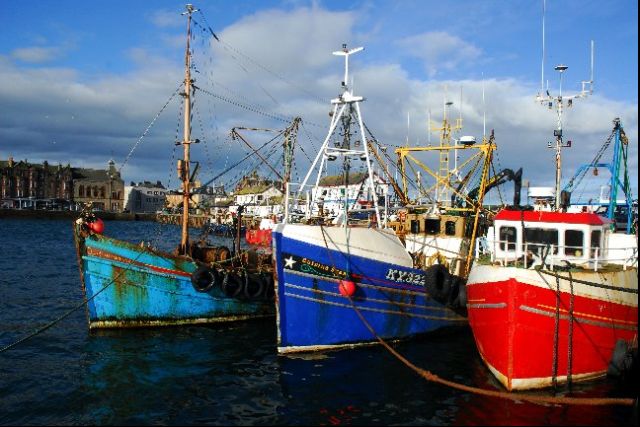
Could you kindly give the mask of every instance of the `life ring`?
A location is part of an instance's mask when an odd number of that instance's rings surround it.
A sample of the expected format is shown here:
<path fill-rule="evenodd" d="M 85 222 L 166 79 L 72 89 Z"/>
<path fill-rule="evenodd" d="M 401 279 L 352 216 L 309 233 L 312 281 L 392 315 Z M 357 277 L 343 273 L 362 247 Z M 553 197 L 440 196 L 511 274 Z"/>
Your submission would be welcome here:
<path fill-rule="evenodd" d="M 446 267 L 440 264 L 435 264 L 427 269 L 425 272 L 425 285 L 427 290 L 433 299 L 444 304 L 448 303 L 451 284 L 451 275 Z"/>
<path fill-rule="evenodd" d="M 244 289 L 244 296 L 248 299 L 259 299 L 263 294 L 265 290 L 266 286 L 265 282 L 260 274 L 247 274 Z"/>
<path fill-rule="evenodd" d="M 405 211 L 399 211 L 398 214 L 399 220 L 402 222 L 404 222 L 406 219 L 407 212 Z"/>
<path fill-rule="evenodd" d="M 197 292 L 207 292 L 213 288 L 218 282 L 219 284 L 220 277 L 217 271 L 209 268 L 206 266 L 199 266 L 191 275 L 191 281 L 194 288 Z"/>
<path fill-rule="evenodd" d="M 223 292 L 229 297 L 234 298 L 238 296 L 242 291 L 244 287 L 242 278 L 236 274 L 229 272 L 227 272 L 224 277 L 221 286 Z"/>

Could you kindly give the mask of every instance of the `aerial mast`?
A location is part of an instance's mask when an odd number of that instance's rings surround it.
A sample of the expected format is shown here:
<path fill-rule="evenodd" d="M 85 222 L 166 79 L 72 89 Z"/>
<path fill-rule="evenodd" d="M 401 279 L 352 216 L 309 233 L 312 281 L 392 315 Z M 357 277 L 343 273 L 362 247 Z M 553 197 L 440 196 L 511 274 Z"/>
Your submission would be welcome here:
<path fill-rule="evenodd" d="M 553 68 L 559 72 L 559 92 L 557 96 L 551 95 L 548 89 L 543 92 L 543 86 L 536 97 L 537 101 L 551 109 L 555 106 L 557 117 L 557 126 L 554 131 L 555 143 L 548 142 L 548 148 L 553 148 L 555 151 L 556 172 L 555 177 L 555 209 L 560 210 L 562 205 L 561 194 L 561 182 L 562 174 L 561 170 L 562 162 L 562 148 L 567 148 L 571 147 L 571 141 L 563 142 L 562 118 L 565 101 L 568 108 L 571 107 L 574 99 L 583 98 L 593 93 L 593 72 L 594 44 L 592 39 L 591 44 L 591 77 L 589 81 L 582 81 L 582 85 L 581 92 L 575 95 L 563 97 L 562 90 L 563 74 L 568 69 L 568 65 L 560 64 Z M 543 42 L 542 72 L 541 85 L 544 83 L 544 58 L 545 50 L 544 33 L 545 11 L 546 13 L 545 1 L 543 0 L 543 22 L 542 26 Z"/>

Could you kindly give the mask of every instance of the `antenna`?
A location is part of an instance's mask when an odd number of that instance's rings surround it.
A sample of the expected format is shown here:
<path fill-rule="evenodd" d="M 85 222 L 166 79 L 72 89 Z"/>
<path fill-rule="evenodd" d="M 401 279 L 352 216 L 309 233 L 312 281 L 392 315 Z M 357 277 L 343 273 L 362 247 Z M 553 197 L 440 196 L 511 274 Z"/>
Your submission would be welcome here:
<path fill-rule="evenodd" d="M 536 96 L 536 100 L 542 105 L 544 105 L 551 109 L 555 106 L 557 117 L 557 127 L 554 131 L 555 142 L 548 142 L 547 147 L 555 150 L 556 169 L 555 190 L 555 210 L 561 209 L 561 154 L 562 148 L 566 148 L 571 147 L 571 141 L 563 142 L 562 116 L 565 103 L 568 108 L 572 106 L 574 99 L 584 98 L 593 93 L 593 73 L 594 51 L 594 44 L 592 39 L 591 44 L 591 79 L 588 81 L 581 81 L 582 85 L 580 93 L 568 96 L 563 96 L 562 92 L 563 74 L 568 69 L 568 65 L 560 64 L 553 68 L 559 73 L 559 92 L 557 96 L 553 96 L 549 91 L 547 81 L 547 89 L 543 94 L 541 86 L 541 92 Z M 542 50 L 542 70 L 541 85 L 544 83 L 545 36 L 545 26 L 546 0 L 543 0 Z"/>
<path fill-rule="evenodd" d="M 483 139 L 485 139 L 486 135 L 486 114 L 485 93 L 485 85 L 484 76 L 482 72 L 482 95 L 483 115 Z"/>
<path fill-rule="evenodd" d="M 347 44 L 342 44 L 342 50 L 333 52 L 333 55 L 340 56 L 345 56 L 345 69 L 344 78 L 342 82 L 342 86 L 346 87 L 348 80 L 348 68 L 349 56 L 355 53 L 362 51 L 365 48 L 360 47 L 347 50 Z"/>
<path fill-rule="evenodd" d="M 545 24 L 546 4 L 546 0 L 543 0 L 542 26 L 542 54 L 541 77 L 541 81 L 540 96 L 543 96 L 544 90 L 544 73 L 545 51 Z M 548 89 L 548 83 L 547 86 Z"/>

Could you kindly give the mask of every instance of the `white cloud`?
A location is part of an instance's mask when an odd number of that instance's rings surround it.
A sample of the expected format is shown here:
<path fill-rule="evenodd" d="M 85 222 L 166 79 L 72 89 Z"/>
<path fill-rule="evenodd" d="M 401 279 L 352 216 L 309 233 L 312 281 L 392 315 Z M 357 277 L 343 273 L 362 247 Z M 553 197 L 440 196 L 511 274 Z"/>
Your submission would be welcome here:
<path fill-rule="evenodd" d="M 439 72 L 446 70 L 450 70 L 466 62 L 475 60 L 481 56 L 482 50 L 472 44 L 465 41 L 458 37 L 442 31 L 434 31 L 406 37 L 397 42 L 407 55 L 421 59 L 430 77 L 434 77 Z"/>
<path fill-rule="evenodd" d="M 24 62 L 35 63 L 42 63 L 51 61 L 57 58 L 61 53 L 61 49 L 57 47 L 26 47 L 16 49 L 11 52 L 12 57 Z"/>
<path fill-rule="evenodd" d="M 328 125 L 329 99 L 338 95 L 343 71 L 343 60 L 330 54 L 344 43 L 357 47 L 363 36 L 355 31 L 356 16 L 349 12 L 333 12 L 316 7 L 287 10 L 267 10 L 250 15 L 217 32 L 222 42 L 202 43 L 201 33 L 193 47 L 197 58 L 196 84 L 210 93 L 234 101 L 229 103 L 201 91 L 197 94 L 193 126 L 194 134 L 205 135 L 211 146 L 194 145 L 194 157 L 208 167 L 199 174 L 204 182 L 245 152 L 238 143 L 226 139 L 231 126 L 282 128 L 287 124 L 272 117 L 301 115 L 306 123 L 299 135 L 299 145 L 310 155 L 319 144 Z M 21 67 L 9 57 L 0 57 L 0 104 L 4 105 L 0 121 L 0 160 L 10 155 L 35 161 L 69 161 L 75 165 L 103 165 L 112 155 L 120 164 L 183 78 L 183 54 L 178 48 L 171 52 L 176 57 L 162 57 L 136 46 L 128 52 L 135 69 L 125 75 L 86 76 L 73 69 Z M 365 46 L 365 50 L 352 57 L 351 66 L 356 94 L 367 97 L 362 107 L 365 122 L 380 141 L 390 146 L 403 144 L 408 136 L 411 143 L 426 143 L 428 136 L 426 123 L 429 109 L 435 122 L 440 122 L 446 84 L 449 99 L 455 102 L 450 113 L 456 118 L 460 104 L 459 85 L 463 85 L 462 114 L 465 134 L 482 135 L 483 117 L 486 113 L 487 131 L 495 128 L 499 168 L 524 168 L 524 177 L 539 186 L 553 182 L 553 155 L 545 143 L 552 138 L 556 122 L 554 114 L 535 102 L 536 84 L 516 77 L 485 80 L 486 104 L 482 104 L 482 80 L 426 80 L 413 78 L 401 63 L 370 62 L 375 46 Z M 631 141 L 629 166 L 633 169 L 632 181 L 637 183 L 637 103 L 614 101 L 599 93 L 575 103 L 565 116 L 566 135 L 575 145 L 564 152 L 564 173 L 567 178 L 581 164 L 590 161 L 611 131 L 611 119 L 619 116 Z M 175 97 L 136 150 L 123 171 L 125 181 L 159 180 L 166 182 L 175 167 L 170 163 L 175 150 L 174 139 L 180 139 L 180 97 Z M 431 32 L 403 39 L 400 44 L 432 70 L 432 76 L 480 57 L 481 48 L 445 32 Z M 305 157 L 299 153 L 299 174 L 304 175 Z M 407 131 L 407 112 L 412 119 Z"/>

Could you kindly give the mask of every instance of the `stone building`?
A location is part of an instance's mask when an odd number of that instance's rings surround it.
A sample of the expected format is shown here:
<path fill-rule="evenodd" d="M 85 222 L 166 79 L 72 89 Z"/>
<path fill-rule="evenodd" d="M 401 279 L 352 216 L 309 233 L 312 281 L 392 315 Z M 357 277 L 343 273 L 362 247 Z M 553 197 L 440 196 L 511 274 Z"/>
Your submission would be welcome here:
<path fill-rule="evenodd" d="M 0 161 L 0 206 L 5 208 L 28 209 L 40 209 L 44 208 L 57 209 L 68 209 L 72 201 L 73 191 L 73 170 L 68 163 L 66 166 L 58 165 L 51 165 L 46 161 L 41 164 L 30 163 L 26 160 L 15 161 L 11 156 L 5 161 Z"/>
<path fill-rule="evenodd" d="M 115 167 L 115 161 L 109 160 L 107 170 L 101 169 L 73 168 L 73 200 L 78 208 L 82 203 L 93 202 L 94 209 L 115 212 L 122 212 L 124 208 L 124 181 L 121 179 L 120 174 Z"/>

